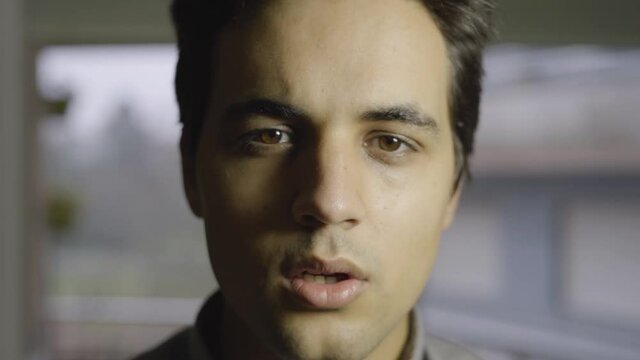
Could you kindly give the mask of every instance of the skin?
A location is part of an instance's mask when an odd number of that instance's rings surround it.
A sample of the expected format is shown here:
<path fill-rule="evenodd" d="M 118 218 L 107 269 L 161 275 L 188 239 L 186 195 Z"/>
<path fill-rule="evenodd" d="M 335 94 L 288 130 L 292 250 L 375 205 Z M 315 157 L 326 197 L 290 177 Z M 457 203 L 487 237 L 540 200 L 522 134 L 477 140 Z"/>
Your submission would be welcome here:
<path fill-rule="evenodd" d="M 448 111 L 449 68 L 444 39 L 425 8 L 419 2 L 402 0 L 353 0 L 347 1 L 273 0 L 246 19 L 241 19 L 225 29 L 221 39 L 209 114 L 204 126 L 195 158 L 183 152 L 185 190 L 193 212 L 204 219 L 211 264 L 226 301 L 223 318 L 223 354 L 226 359 L 396 359 L 407 340 L 409 314 L 425 286 L 434 261 L 441 232 L 451 224 L 458 197 L 454 189 L 454 151 Z M 289 301 L 281 285 L 281 266 L 288 260 L 311 254 L 327 259 L 344 258 L 360 266 L 367 275 L 367 290 L 346 308 L 318 311 Z M 257 98 L 285 104 L 305 113 L 305 118 L 248 113 L 230 117 L 230 108 Z M 421 126 L 396 119 L 372 119 L 371 109 L 398 107 L 417 109 L 420 119 L 431 118 L 430 126 Z"/>

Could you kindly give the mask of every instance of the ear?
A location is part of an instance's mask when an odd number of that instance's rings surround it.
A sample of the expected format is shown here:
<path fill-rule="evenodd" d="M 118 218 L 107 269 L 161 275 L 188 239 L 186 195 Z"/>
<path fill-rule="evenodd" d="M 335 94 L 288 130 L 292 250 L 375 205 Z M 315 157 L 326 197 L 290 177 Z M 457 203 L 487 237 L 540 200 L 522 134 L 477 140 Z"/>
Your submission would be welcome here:
<path fill-rule="evenodd" d="M 188 137 L 183 129 L 183 132 L 180 141 L 181 164 L 182 168 L 183 185 L 186 197 L 190 208 L 196 217 L 202 218 L 202 210 L 200 196 L 200 191 L 197 176 L 197 165 L 196 152 L 191 149 L 192 144 L 188 141 Z"/>
<path fill-rule="evenodd" d="M 464 179 L 460 179 L 455 188 L 446 206 L 443 218 L 442 226 L 442 230 L 445 230 L 449 228 L 453 222 L 459 202 L 460 197 L 464 183 Z"/>

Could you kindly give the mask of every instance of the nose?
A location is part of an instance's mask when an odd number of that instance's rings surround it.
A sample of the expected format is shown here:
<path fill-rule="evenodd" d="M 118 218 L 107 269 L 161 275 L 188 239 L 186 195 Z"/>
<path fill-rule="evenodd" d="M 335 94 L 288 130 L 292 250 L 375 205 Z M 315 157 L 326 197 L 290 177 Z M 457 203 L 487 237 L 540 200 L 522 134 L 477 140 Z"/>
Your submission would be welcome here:
<path fill-rule="evenodd" d="M 300 156 L 297 177 L 298 190 L 295 195 L 292 207 L 293 216 L 296 222 L 308 228 L 318 228 L 328 226 L 337 226 L 345 230 L 355 227 L 361 222 L 364 215 L 364 206 L 361 195 L 362 191 L 361 180 L 362 174 L 359 170 L 356 151 L 343 141 L 336 140 L 332 142 L 326 141 L 306 151 L 306 154 Z"/>

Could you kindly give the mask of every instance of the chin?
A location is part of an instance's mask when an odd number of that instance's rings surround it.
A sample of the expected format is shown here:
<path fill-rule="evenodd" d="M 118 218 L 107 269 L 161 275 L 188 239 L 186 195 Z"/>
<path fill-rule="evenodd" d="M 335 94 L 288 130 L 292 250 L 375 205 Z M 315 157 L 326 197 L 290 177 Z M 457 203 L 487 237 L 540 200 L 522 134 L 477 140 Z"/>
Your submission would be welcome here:
<path fill-rule="evenodd" d="M 354 343 L 350 341 L 326 341 L 315 339 L 304 339 L 297 334 L 284 338 L 280 339 L 278 346 L 276 350 L 282 359 L 309 360 L 360 360 L 365 358 L 371 351 L 361 349 L 362 343 L 357 343 L 358 346 L 354 346 Z"/>
<path fill-rule="evenodd" d="M 334 319 L 323 319 L 322 316 L 332 317 L 328 314 L 305 314 L 297 316 L 293 315 L 287 316 L 276 323 L 269 342 L 271 347 L 282 359 L 319 360 L 362 360 L 375 349 L 379 342 L 374 334 L 366 333 L 366 327 L 352 323 L 348 325 L 342 324 Z"/>

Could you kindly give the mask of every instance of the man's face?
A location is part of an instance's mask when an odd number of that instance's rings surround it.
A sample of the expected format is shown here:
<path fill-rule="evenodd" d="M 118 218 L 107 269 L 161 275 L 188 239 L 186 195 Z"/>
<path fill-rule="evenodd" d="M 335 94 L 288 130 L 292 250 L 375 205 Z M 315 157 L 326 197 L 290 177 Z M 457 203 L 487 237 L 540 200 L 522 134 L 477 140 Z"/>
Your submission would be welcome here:
<path fill-rule="evenodd" d="M 394 340 L 405 341 L 408 314 L 422 292 L 432 267 L 441 231 L 449 225 L 455 208 L 453 144 L 447 105 L 449 69 L 444 40 L 425 8 L 416 1 L 360 0 L 342 1 L 274 0 L 249 18 L 230 25 L 223 33 L 216 63 L 210 112 L 201 134 L 194 179 L 186 179 L 188 197 L 195 212 L 204 219 L 212 266 L 228 305 L 264 343 L 279 354 L 293 358 L 363 358 Z"/>

